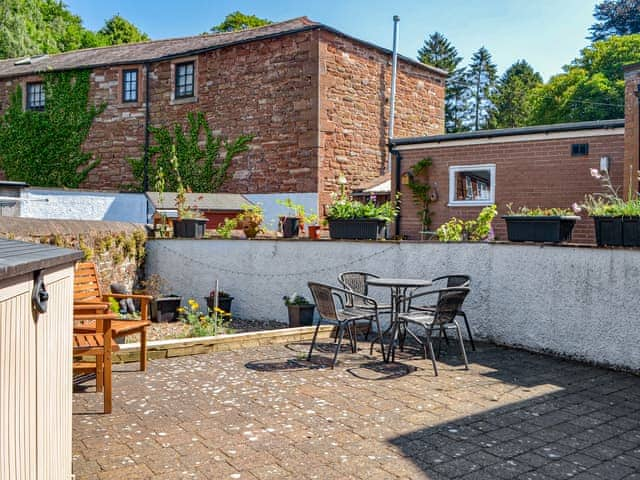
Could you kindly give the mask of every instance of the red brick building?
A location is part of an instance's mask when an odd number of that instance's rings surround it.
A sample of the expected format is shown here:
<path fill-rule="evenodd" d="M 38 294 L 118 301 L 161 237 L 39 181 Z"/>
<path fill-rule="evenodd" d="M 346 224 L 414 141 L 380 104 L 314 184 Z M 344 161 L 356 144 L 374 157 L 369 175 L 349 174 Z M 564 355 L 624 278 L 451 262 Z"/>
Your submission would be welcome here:
<path fill-rule="evenodd" d="M 90 101 L 96 104 L 106 102 L 107 108 L 95 121 L 84 147 L 103 160 L 82 186 L 88 188 L 116 190 L 134 181 L 126 157 L 140 157 L 144 149 L 146 126 L 185 122 L 188 111 L 204 111 L 211 126 L 228 138 L 248 133 L 255 135 L 250 151 L 237 158 L 221 191 L 244 194 L 281 192 L 317 194 L 319 206 L 327 203 L 339 172 L 343 172 L 351 183 L 358 184 L 379 176 L 385 168 L 391 70 L 391 52 L 302 17 L 249 30 L 75 51 L 40 58 L 0 60 L 0 114 L 7 106 L 11 94 L 19 84 L 25 93 L 25 108 L 39 108 L 41 72 L 91 68 Z M 435 135 L 443 132 L 444 112 L 444 72 L 406 58 L 399 58 L 398 68 L 395 131 L 398 135 Z"/>
<path fill-rule="evenodd" d="M 601 186 L 590 174 L 589 169 L 607 166 L 613 183 L 625 196 L 630 184 L 636 192 L 639 188 L 637 175 L 640 168 L 640 133 L 639 116 L 640 94 L 640 64 L 625 66 L 625 119 L 563 124 L 418 137 L 396 138 L 391 140 L 390 147 L 394 153 L 394 164 L 392 168 L 392 193 L 401 192 L 403 200 L 395 233 L 410 239 L 420 239 L 421 224 L 416 203 L 412 200 L 411 191 L 401 180 L 414 164 L 426 157 L 431 158 L 433 163 L 428 172 L 428 181 L 439 198 L 430 206 L 433 230 L 453 216 L 467 220 L 475 217 L 484 206 L 496 203 L 500 215 L 507 213 L 507 204 L 513 204 L 514 209 L 519 207 L 568 208 L 575 202 L 580 203 L 586 194 L 597 192 Z M 594 239 L 593 221 L 585 216 L 576 224 L 572 241 L 580 243 L 592 243 Z M 506 223 L 498 217 L 493 224 L 497 239 L 506 240 Z"/>

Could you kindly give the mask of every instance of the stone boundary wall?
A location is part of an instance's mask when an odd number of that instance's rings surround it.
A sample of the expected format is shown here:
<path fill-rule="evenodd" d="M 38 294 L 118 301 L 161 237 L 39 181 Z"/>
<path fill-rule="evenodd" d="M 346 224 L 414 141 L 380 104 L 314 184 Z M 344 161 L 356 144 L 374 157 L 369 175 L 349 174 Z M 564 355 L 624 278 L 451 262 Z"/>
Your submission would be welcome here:
<path fill-rule="evenodd" d="M 478 338 L 502 344 L 635 371 L 640 370 L 640 332 L 636 307 L 640 292 L 640 250 L 500 244 L 460 244 L 375 242 L 236 240 L 151 240 L 147 247 L 146 272 L 163 276 L 177 294 L 200 299 L 208 293 L 217 278 L 220 282 L 220 287 L 234 296 L 232 313 L 243 318 L 286 321 L 286 311 L 281 296 L 297 293 L 310 297 L 306 282 L 311 280 L 336 284 L 339 272 L 351 270 L 368 271 L 382 276 L 432 278 L 443 274 L 464 273 L 473 276 L 472 291 L 465 305 L 474 334 Z M 376 289 L 375 296 L 382 301 L 388 301 L 388 291 Z"/>
<path fill-rule="evenodd" d="M 0 217 L 0 238 L 5 238 L 75 248 L 84 251 L 86 261 L 96 262 L 105 290 L 112 283 L 122 283 L 131 288 L 138 280 L 139 268 L 144 259 L 144 247 L 146 240 L 146 229 L 143 225 L 123 222 L 113 222 L 70 220 L 54 220 L 8 217 Z"/>

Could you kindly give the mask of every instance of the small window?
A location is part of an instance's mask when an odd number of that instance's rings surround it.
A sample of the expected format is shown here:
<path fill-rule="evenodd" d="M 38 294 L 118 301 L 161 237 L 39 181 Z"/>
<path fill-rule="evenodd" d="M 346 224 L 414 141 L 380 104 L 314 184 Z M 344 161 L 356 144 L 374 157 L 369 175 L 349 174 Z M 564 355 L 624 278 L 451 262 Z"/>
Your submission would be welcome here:
<path fill-rule="evenodd" d="M 27 83 L 27 89 L 26 108 L 29 110 L 44 110 L 45 104 L 45 94 L 44 85 L 41 81 L 37 83 Z"/>
<path fill-rule="evenodd" d="M 495 165 L 489 165 L 454 166 L 449 168 L 449 205 L 458 205 L 462 206 L 477 205 L 492 205 L 495 201 Z"/>
<path fill-rule="evenodd" d="M 179 98 L 194 97 L 194 62 L 175 64 L 175 98 Z"/>
<path fill-rule="evenodd" d="M 588 155 L 589 151 L 589 145 L 588 143 L 585 143 L 581 144 L 572 144 L 571 151 L 571 155 L 574 156 L 584 156 Z"/>
<path fill-rule="evenodd" d="M 138 69 L 132 70 L 123 70 L 123 92 L 122 96 L 123 102 L 137 102 L 138 98 Z"/>

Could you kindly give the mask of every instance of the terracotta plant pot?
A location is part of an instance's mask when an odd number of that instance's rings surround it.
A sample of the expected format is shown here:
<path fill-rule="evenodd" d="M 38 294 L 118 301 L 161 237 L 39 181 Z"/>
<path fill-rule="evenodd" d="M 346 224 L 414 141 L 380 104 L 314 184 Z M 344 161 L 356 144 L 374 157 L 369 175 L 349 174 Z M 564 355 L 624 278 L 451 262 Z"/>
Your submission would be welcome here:
<path fill-rule="evenodd" d="M 310 239 L 319 239 L 320 237 L 320 228 L 322 228 L 318 225 L 309 225 L 308 228 L 308 234 Z"/>

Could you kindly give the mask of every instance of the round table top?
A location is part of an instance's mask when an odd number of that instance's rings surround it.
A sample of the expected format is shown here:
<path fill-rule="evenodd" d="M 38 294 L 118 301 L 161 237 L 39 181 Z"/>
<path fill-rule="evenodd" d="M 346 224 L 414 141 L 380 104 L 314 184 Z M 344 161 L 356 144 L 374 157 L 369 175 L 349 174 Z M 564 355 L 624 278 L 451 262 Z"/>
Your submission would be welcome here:
<path fill-rule="evenodd" d="M 423 287 L 432 285 L 432 281 L 427 279 L 395 278 L 367 278 L 367 284 L 376 286 L 395 287 Z"/>

